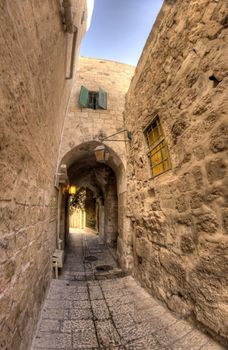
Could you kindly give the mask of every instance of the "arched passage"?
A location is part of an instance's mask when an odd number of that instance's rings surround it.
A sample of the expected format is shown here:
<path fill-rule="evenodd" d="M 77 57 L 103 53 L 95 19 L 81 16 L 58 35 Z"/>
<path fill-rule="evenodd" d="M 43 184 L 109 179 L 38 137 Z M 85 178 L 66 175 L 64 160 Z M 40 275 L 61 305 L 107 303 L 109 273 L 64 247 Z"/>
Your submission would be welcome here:
<path fill-rule="evenodd" d="M 125 219 L 122 213 L 125 198 L 126 188 L 126 178 L 124 165 L 121 160 L 111 147 L 106 146 L 109 153 L 109 159 L 104 163 L 100 163 L 96 161 L 94 149 L 102 143 L 95 141 L 90 141 L 81 144 L 75 147 L 64 156 L 60 163 L 60 167 L 64 164 L 66 165 L 69 183 L 79 188 L 87 189 L 87 193 L 93 194 L 91 200 L 95 198 L 96 207 L 94 219 L 96 228 L 101 238 L 109 245 L 113 247 L 121 246 L 118 241 L 122 239 L 124 230 Z M 63 192 L 61 207 L 60 228 L 60 238 L 65 241 L 68 233 L 69 223 L 69 199 L 67 194 Z"/>

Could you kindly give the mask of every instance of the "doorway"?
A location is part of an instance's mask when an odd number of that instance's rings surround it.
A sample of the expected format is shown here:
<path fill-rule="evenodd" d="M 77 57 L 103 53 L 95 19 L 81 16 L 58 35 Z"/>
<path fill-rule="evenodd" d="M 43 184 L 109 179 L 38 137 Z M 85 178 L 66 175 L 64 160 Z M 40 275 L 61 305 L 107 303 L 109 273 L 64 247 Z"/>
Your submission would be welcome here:
<path fill-rule="evenodd" d="M 99 221 L 98 223 L 99 218 L 96 214 L 97 208 L 96 198 L 94 197 L 94 193 L 88 188 L 81 187 L 77 189 L 75 194 L 70 197 L 69 204 L 69 229 L 83 229 L 87 227 L 93 229 L 91 230 L 96 230 L 99 226 Z"/>

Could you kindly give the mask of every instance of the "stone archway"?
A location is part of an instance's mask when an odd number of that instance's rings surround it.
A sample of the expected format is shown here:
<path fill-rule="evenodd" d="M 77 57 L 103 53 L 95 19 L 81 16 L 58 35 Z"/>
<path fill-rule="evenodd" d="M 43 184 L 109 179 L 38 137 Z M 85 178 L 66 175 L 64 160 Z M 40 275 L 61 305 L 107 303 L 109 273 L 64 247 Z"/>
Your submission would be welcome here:
<path fill-rule="evenodd" d="M 94 150 L 101 143 L 97 141 L 89 141 L 80 144 L 64 155 L 60 163 L 60 167 L 64 164 L 66 165 L 68 177 L 70 184 L 90 189 L 93 193 L 97 204 L 98 217 L 97 228 L 102 239 L 109 245 L 117 247 L 117 253 L 118 259 L 122 267 L 126 269 L 129 268 L 129 263 L 126 264 L 123 257 L 124 247 L 124 242 L 126 235 L 128 224 L 128 219 L 125 214 L 126 175 L 125 168 L 120 158 L 110 146 L 105 146 L 109 152 L 109 158 L 105 164 L 96 162 Z M 65 216 L 62 215 L 60 226 L 60 235 L 63 240 L 67 235 L 67 230 L 63 231 L 66 226 L 62 223 L 67 221 L 67 210 L 63 209 L 62 213 L 65 211 Z M 67 195 L 62 200 L 62 208 L 67 208 L 66 207 Z M 130 255 L 128 253 L 128 261 L 131 261 Z"/>

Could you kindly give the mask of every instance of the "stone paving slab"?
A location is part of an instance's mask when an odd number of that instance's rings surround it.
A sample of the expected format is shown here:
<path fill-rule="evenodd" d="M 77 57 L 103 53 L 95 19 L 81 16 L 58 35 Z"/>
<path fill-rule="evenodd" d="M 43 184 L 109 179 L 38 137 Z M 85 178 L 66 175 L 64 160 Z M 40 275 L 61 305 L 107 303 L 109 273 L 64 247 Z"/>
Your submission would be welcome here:
<path fill-rule="evenodd" d="M 56 349 L 67 349 L 71 348 L 72 344 L 72 339 L 71 334 L 65 333 L 59 333 L 43 332 L 39 331 L 36 337 L 35 343 L 35 347 L 47 348 Z"/>
<path fill-rule="evenodd" d="M 99 321 L 95 321 L 95 324 L 97 331 L 99 343 L 101 348 L 106 348 L 116 346 L 114 347 L 119 346 L 121 345 L 121 341 L 120 336 L 116 329 L 114 324 L 113 324 L 112 320 L 108 319 L 109 320 Z"/>
<path fill-rule="evenodd" d="M 96 334 L 94 330 L 92 333 L 91 329 L 83 328 L 85 329 L 80 329 L 73 332 L 73 349 L 80 349 L 97 348 L 98 346 L 98 344 Z"/>
<path fill-rule="evenodd" d="M 91 350 L 107 349 L 126 350 L 156 350 L 160 349 L 173 350 L 218 350 L 223 348 L 187 322 L 176 317 L 154 299 L 130 276 L 116 277 L 115 272 L 119 270 L 112 256 L 101 242 L 98 237 L 89 233 L 84 234 L 76 233 L 70 235 L 70 243 L 64 267 L 59 280 L 52 280 L 48 295 L 43 308 L 38 330 L 33 342 L 32 350 L 49 350 L 53 349 L 76 350 L 84 349 Z M 111 271 L 98 273 L 95 268 L 104 263 L 113 267 Z M 96 256 L 98 260 L 89 262 L 84 259 L 90 255 Z"/>
<path fill-rule="evenodd" d="M 63 322 L 62 323 L 60 331 L 64 333 L 73 333 L 77 331 L 78 330 L 88 329 L 92 332 L 94 333 L 95 331 L 94 323 L 93 320 L 89 319 L 87 320 L 67 320 Z"/>
<path fill-rule="evenodd" d="M 189 350 L 190 347 L 191 349 L 192 350 L 196 350 L 202 347 L 207 344 L 208 346 L 208 337 L 203 335 L 202 334 L 201 332 L 194 330 L 193 330 L 185 337 L 178 340 L 174 342 L 173 346 L 175 349 L 176 350 Z"/>

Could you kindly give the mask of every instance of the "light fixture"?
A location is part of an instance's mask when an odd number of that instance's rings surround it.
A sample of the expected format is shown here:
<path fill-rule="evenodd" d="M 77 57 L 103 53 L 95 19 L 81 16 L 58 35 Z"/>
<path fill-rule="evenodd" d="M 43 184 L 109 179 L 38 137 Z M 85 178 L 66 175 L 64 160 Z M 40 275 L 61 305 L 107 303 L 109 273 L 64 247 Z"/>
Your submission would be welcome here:
<path fill-rule="evenodd" d="M 132 133 L 130 132 L 126 129 L 125 129 L 118 132 L 108 136 L 105 136 L 101 133 L 98 137 L 99 141 L 101 142 L 106 141 L 125 142 L 130 141 L 132 138 Z M 94 149 L 95 155 L 97 162 L 106 162 L 109 158 L 109 152 L 106 148 L 105 145 L 99 145 Z M 125 140 L 114 139 L 110 139 L 109 141 L 109 138 L 121 133 L 125 133 L 126 131 L 128 140 L 124 139 Z"/>
<path fill-rule="evenodd" d="M 76 186 L 70 186 L 68 192 L 71 196 L 72 195 L 76 194 Z"/>
<path fill-rule="evenodd" d="M 94 149 L 95 155 L 97 162 L 103 162 L 107 161 L 109 157 L 109 153 L 107 149 L 106 149 L 104 145 L 100 145 L 98 146 Z"/>
<path fill-rule="evenodd" d="M 101 142 L 106 141 L 124 142 L 131 141 L 132 139 L 132 133 L 126 129 L 122 130 L 118 132 L 108 136 L 104 137 L 103 136 L 102 134 L 98 136 L 98 137 Z M 116 136 L 116 135 L 121 133 L 125 133 L 126 131 L 128 140 L 124 139 L 124 140 L 115 139 L 107 140 L 111 137 Z"/>

